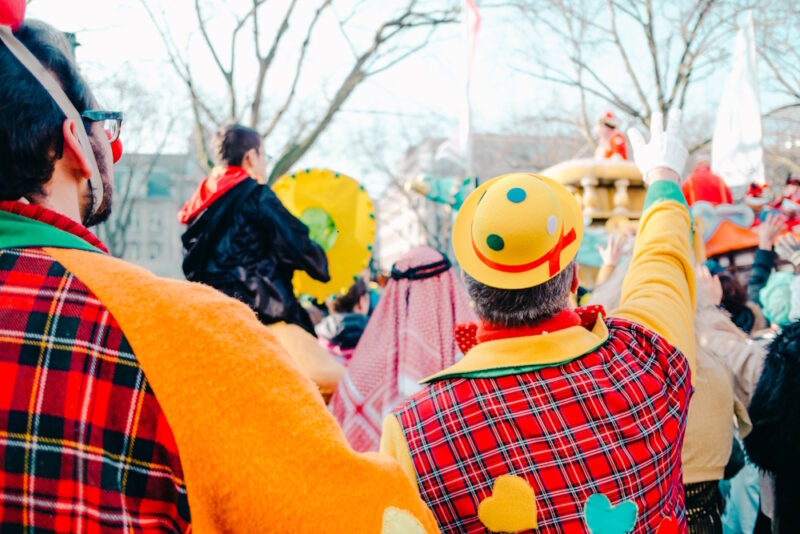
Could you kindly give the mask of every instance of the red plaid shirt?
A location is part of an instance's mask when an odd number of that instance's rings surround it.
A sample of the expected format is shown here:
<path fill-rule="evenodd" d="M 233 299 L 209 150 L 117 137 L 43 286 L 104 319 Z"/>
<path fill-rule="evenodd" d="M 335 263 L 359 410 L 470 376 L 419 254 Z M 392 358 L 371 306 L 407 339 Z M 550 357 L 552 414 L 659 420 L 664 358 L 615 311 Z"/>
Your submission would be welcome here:
<path fill-rule="evenodd" d="M 688 364 L 684 356 L 658 335 L 630 321 L 612 318 L 606 321 L 610 332 L 607 342 L 593 352 L 564 364 L 492 378 L 446 378 L 435 382 L 400 406 L 395 413 L 404 433 L 416 472 L 420 493 L 434 513 L 443 532 L 485 532 L 477 516 L 478 504 L 491 495 L 495 480 L 506 473 L 527 479 L 536 494 L 538 532 L 588 532 L 583 516 L 585 502 L 593 493 L 605 494 L 614 505 L 629 499 L 639 505 L 635 533 L 654 532 L 665 517 L 677 518 L 682 533 L 686 528 L 680 457 L 691 389 Z"/>
<path fill-rule="evenodd" d="M 94 532 L 105 531 L 188 531 L 190 524 L 189 508 L 180 460 L 173 434 L 123 332 L 103 304 L 83 284 L 39 248 L 0 248 L 0 524 L 14 531 Z M 100 249 L 105 247 L 85 228 L 51 211 L 15 203 L 1 202 L 0 209 L 37 219 L 78 236 Z"/>

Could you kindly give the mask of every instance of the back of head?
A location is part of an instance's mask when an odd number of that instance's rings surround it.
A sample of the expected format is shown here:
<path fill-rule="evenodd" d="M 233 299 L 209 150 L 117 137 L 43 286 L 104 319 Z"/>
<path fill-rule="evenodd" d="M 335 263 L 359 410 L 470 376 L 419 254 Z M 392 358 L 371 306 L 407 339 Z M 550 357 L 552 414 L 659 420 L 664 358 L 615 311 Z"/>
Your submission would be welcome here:
<path fill-rule="evenodd" d="M 748 299 L 747 290 L 740 281 L 733 275 L 727 271 L 723 271 L 717 275 L 719 278 L 723 291 L 723 295 L 721 305 L 733 315 L 739 312 L 747 305 Z"/>
<path fill-rule="evenodd" d="M 214 135 L 211 141 L 211 147 L 212 155 L 215 165 L 224 167 L 233 166 L 241 166 L 244 156 L 248 151 L 254 149 L 258 152 L 261 147 L 262 139 L 259 133 L 253 129 L 237 124 L 232 124 L 221 127 Z"/>
<path fill-rule="evenodd" d="M 56 159 L 60 156 L 63 145 L 62 125 L 66 116 L 41 84 L 13 55 L 6 47 L 0 45 L 0 142 L 0 200 L 13 200 L 42 194 L 44 186 L 52 175 Z M 69 99 L 79 112 L 89 109 L 93 100 L 91 93 L 78 71 L 68 44 L 63 34 L 47 24 L 33 20 L 29 20 L 14 34 L 25 46 L 58 80 Z"/>
<path fill-rule="evenodd" d="M 583 220 L 580 207 L 574 196 L 561 184 L 550 178 L 529 173 L 515 173 L 497 177 L 481 185 L 465 201 L 456 218 L 453 231 L 453 246 L 465 276 L 467 288 L 480 318 L 496 327 L 507 328 L 532 326 L 554 316 L 568 307 L 576 270 L 574 261 L 583 235 Z"/>
<path fill-rule="evenodd" d="M 573 277 L 573 268 L 571 264 L 551 279 L 539 285 L 529 288 L 508 290 L 491 287 L 479 282 L 466 273 L 464 277 L 467 287 L 467 291 L 474 303 L 476 312 L 481 319 L 497 327 L 511 328 L 535 325 L 556 315 L 566 307 L 569 301 Z"/>
<path fill-rule="evenodd" d="M 368 294 L 368 288 L 366 283 L 360 276 L 351 286 L 345 295 L 337 298 L 333 302 L 332 307 L 334 312 L 339 313 L 352 313 L 363 297 Z"/>

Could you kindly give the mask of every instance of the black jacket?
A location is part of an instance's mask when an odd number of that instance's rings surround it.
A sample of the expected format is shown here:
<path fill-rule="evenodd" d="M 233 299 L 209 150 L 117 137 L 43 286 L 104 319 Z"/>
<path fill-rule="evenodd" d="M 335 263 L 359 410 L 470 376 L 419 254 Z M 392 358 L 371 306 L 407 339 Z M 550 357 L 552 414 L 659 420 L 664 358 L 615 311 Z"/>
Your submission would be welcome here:
<path fill-rule="evenodd" d="M 751 461 L 761 469 L 773 474 L 775 485 L 775 522 L 778 526 L 777 533 L 800 533 L 800 514 L 796 511 L 800 498 L 800 458 L 797 453 L 800 443 L 800 322 L 795 322 L 784 329 L 771 345 L 758 383 L 750 404 L 749 413 L 753 426 L 752 432 L 744 439 L 745 448 Z"/>
<path fill-rule="evenodd" d="M 314 328 L 307 314 L 295 297 L 291 279 L 296 270 L 306 271 L 312 278 L 325 282 L 329 280 L 327 258 L 322 248 L 310 239 L 307 227 L 287 211 L 271 189 L 249 178 L 230 190 L 190 221 L 182 239 L 184 251 L 183 271 L 188 280 L 205 283 L 248 304 L 265 324 L 283 321 L 296 324 L 314 334 Z"/>
<path fill-rule="evenodd" d="M 775 264 L 775 260 L 776 256 L 773 250 L 767 251 L 760 248 L 756 250 L 753 264 L 751 269 L 751 273 L 747 288 L 749 301 L 750 300 L 761 306 L 763 306 L 760 300 L 760 291 L 767 283 Z"/>

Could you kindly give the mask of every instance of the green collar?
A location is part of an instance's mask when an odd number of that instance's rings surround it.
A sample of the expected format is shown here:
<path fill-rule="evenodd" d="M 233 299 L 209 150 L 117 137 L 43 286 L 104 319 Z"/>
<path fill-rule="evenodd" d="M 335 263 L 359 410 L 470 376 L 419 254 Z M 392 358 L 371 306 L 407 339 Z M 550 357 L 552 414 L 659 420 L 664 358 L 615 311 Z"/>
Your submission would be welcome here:
<path fill-rule="evenodd" d="M 58 248 L 76 249 L 104 253 L 84 240 L 70 233 L 40 221 L 0 210 L 0 249 L 17 248 L 49 247 Z"/>

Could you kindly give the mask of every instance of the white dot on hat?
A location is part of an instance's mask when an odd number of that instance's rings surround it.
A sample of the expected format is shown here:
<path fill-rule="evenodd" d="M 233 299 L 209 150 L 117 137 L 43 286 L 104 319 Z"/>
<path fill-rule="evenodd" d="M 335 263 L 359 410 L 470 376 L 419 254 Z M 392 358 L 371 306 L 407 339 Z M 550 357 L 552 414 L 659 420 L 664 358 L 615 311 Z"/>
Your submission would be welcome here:
<path fill-rule="evenodd" d="M 557 228 L 558 221 L 556 216 L 555 215 L 551 215 L 547 220 L 547 230 L 548 234 L 552 235 L 556 232 Z"/>

